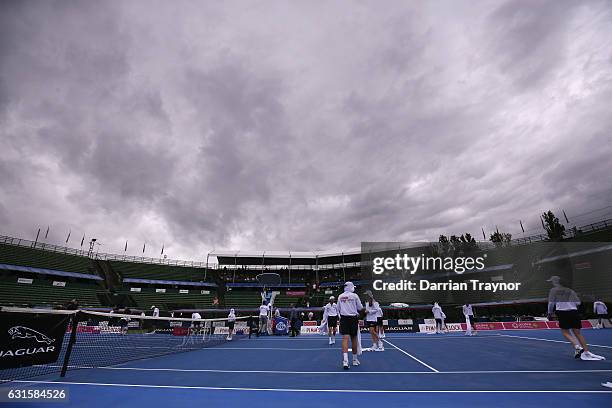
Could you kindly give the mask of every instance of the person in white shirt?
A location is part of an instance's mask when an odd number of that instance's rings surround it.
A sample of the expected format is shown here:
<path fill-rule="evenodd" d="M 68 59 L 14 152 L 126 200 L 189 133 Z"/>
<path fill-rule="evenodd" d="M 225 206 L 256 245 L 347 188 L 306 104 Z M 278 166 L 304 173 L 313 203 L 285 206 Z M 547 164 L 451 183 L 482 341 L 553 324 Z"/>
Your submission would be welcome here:
<path fill-rule="evenodd" d="M 152 307 L 151 305 L 151 309 L 153 310 L 152 316 L 155 317 L 159 317 L 159 308 L 157 308 L 154 304 Z"/>
<path fill-rule="evenodd" d="M 557 315 L 561 331 L 563 335 L 574 347 L 576 359 L 587 360 L 605 360 L 605 358 L 594 354 L 590 352 L 586 341 L 584 337 L 581 333 L 581 317 L 578 311 L 578 307 L 581 302 L 578 296 L 573 290 L 562 285 L 560 276 L 553 276 L 548 280 L 553 286 L 549 292 L 548 305 L 548 318 L 551 319 L 553 312 Z"/>
<path fill-rule="evenodd" d="M 323 311 L 323 321 L 326 321 L 327 325 L 327 332 L 329 339 L 329 345 L 335 344 L 335 338 L 337 330 L 338 318 L 338 306 L 335 302 L 335 297 L 330 295 L 329 303 L 324 306 Z"/>
<path fill-rule="evenodd" d="M 371 291 L 368 290 L 364 293 L 367 297 L 366 306 L 365 304 L 366 311 L 365 326 L 369 329 L 373 343 L 370 349 L 372 351 L 384 351 L 383 343 L 378 336 L 377 325 L 378 315 L 382 313 L 378 302 L 376 302 Z"/>
<path fill-rule="evenodd" d="M 236 317 L 235 313 L 235 309 L 231 308 L 229 313 L 227 322 L 228 328 L 228 333 L 227 340 L 230 341 L 232 340 L 232 335 L 233 335 Z"/>
<path fill-rule="evenodd" d="M 189 335 L 191 336 L 200 333 L 202 325 L 202 321 L 197 321 L 202 319 L 201 315 L 197 312 L 193 312 L 190 318 L 195 320 L 190 323 L 188 334 Z"/>
<path fill-rule="evenodd" d="M 603 321 L 605 318 L 608 322 L 608 323 L 612 324 L 612 321 L 609 319 L 607 306 L 606 305 L 601 299 L 598 299 L 598 300 L 594 302 L 593 307 L 594 313 L 597 315 L 598 319 L 598 323 L 595 328 L 599 329 L 604 328 Z"/>
<path fill-rule="evenodd" d="M 433 313 L 436 324 L 435 333 L 442 333 L 442 316 L 443 312 L 441 306 L 436 302 L 435 302 L 433 307 L 432 308 L 432 313 Z"/>
<path fill-rule="evenodd" d="M 472 336 L 477 334 L 476 329 L 473 308 L 471 304 L 464 304 L 463 307 L 463 312 L 466 322 L 466 331 L 465 335 L 468 336 Z"/>
<path fill-rule="evenodd" d="M 379 308 L 379 313 L 377 319 L 377 330 L 378 336 L 380 339 L 385 338 L 384 327 L 383 313 L 382 308 Z"/>
<path fill-rule="evenodd" d="M 441 325 L 444 332 L 444 333 L 448 333 L 448 328 L 445 323 L 446 316 L 444 312 L 441 313 L 442 320 Z"/>
<path fill-rule="evenodd" d="M 345 370 L 349 369 L 348 354 L 348 347 L 349 339 L 351 340 L 353 359 L 353 365 L 357 367 L 360 363 L 358 356 L 360 349 L 358 342 L 360 337 L 359 328 L 359 315 L 365 310 L 359 297 L 354 293 L 355 287 L 352 282 L 346 282 L 344 286 L 344 292 L 338 298 L 338 310 L 340 317 L 340 333 L 342 337 L 343 367 Z"/>
<path fill-rule="evenodd" d="M 259 333 L 263 333 L 266 332 L 267 334 L 267 328 L 268 316 L 270 309 L 268 305 L 267 305 L 265 301 L 263 301 L 261 306 L 259 308 Z"/>

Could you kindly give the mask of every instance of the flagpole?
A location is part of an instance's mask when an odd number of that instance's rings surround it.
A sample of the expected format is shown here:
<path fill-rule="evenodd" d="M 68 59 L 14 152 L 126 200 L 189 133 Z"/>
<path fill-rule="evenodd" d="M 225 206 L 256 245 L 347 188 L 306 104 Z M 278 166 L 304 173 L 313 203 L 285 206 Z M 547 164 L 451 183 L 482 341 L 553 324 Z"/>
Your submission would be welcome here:
<path fill-rule="evenodd" d="M 37 244 L 40 232 L 41 229 L 39 227 L 38 230 L 35 241 L 33 247 L 35 248 Z"/>

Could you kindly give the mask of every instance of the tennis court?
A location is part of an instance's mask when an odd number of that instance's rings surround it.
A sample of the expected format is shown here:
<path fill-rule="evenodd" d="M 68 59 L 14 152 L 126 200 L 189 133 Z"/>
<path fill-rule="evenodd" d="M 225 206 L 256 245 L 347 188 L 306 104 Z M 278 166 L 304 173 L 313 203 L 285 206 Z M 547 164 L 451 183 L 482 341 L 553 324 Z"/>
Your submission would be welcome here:
<path fill-rule="evenodd" d="M 60 378 L 56 375 L 16 382 L 23 386 L 48 387 L 50 383 L 61 384 L 69 389 L 71 406 L 95 408 L 148 406 L 155 407 L 207 405 L 247 406 L 268 406 L 272 403 L 285 403 L 290 406 L 322 407 L 343 404 L 358 406 L 377 404 L 390 407 L 417 404 L 440 406 L 540 406 L 553 403 L 556 407 L 575 406 L 611 406 L 612 390 L 601 385 L 612 380 L 612 330 L 586 330 L 585 334 L 595 353 L 607 357 L 606 361 L 581 361 L 573 358 L 570 344 L 565 343 L 558 330 L 527 330 L 480 333 L 472 337 L 465 337 L 461 333 L 441 335 L 411 334 L 389 334 L 385 340 L 386 352 L 363 352 L 361 366 L 342 371 L 340 344 L 328 345 L 326 337 L 316 336 L 246 338 L 194 351 L 134 361 L 105 368 L 69 370 L 66 377 Z M 364 348 L 370 345 L 369 335 L 362 334 Z M 27 403 L 18 406 L 39 406 Z"/>

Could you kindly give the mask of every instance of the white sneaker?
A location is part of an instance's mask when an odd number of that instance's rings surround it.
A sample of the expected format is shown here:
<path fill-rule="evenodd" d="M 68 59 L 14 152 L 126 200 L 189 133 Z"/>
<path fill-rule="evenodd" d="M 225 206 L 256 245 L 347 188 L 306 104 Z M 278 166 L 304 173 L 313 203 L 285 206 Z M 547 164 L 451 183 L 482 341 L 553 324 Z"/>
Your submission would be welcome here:
<path fill-rule="evenodd" d="M 360 361 L 355 357 L 353 357 L 353 366 L 358 366 L 360 365 Z"/>
<path fill-rule="evenodd" d="M 343 363 L 343 368 L 344 370 L 348 370 L 349 369 L 349 365 L 348 360 L 344 360 Z"/>
<path fill-rule="evenodd" d="M 605 357 L 599 356 L 594 354 L 590 352 L 583 352 L 580 357 L 581 360 L 590 361 L 594 361 L 605 360 Z"/>
<path fill-rule="evenodd" d="M 331 338 L 329 338 L 329 345 L 332 345 L 333 343 L 333 339 Z"/>
<path fill-rule="evenodd" d="M 380 338 L 386 338 L 385 332 L 384 334 L 383 332 L 380 336 Z"/>

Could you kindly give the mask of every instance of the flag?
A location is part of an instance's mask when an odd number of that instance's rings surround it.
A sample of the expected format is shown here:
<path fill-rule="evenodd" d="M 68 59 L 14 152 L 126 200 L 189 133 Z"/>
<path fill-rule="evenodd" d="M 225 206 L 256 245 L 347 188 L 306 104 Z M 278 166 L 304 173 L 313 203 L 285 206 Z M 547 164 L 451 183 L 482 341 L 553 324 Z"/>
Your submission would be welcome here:
<path fill-rule="evenodd" d="M 482 230 L 483 235 L 483 239 L 486 240 L 486 236 L 483 228 L 481 228 Z"/>
<path fill-rule="evenodd" d="M 82 238 L 81 244 L 81 248 L 83 246 L 85 237 L 85 233 Z"/>
<path fill-rule="evenodd" d="M 142 253 L 144 253 L 145 252 L 146 242 L 143 244 L 143 248 Z"/>
<path fill-rule="evenodd" d="M 519 221 L 523 234 L 525 231 L 521 220 L 519 220 Z"/>
<path fill-rule="evenodd" d="M 498 235 L 499 233 L 499 231 L 497 226 L 496 225 L 496 231 Z"/>
<path fill-rule="evenodd" d="M 35 246 L 38 240 L 41 229 L 39 227 L 38 230 L 35 241 Z"/>
<path fill-rule="evenodd" d="M 570 224 L 569 223 L 569 221 L 567 216 L 564 210 L 563 209 L 563 214 L 566 221 L 566 223 Z"/>
<path fill-rule="evenodd" d="M 165 243 L 164 245 L 163 243 L 161 251 L 161 255 L 163 255 Z"/>
<path fill-rule="evenodd" d="M 49 225 L 46 231 L 45 237 L 43 238 L 47 239 L 49 231 Z"/>
<path fill-rule="evenodd" d="M 65 242 L 67 244 L 69 240 L 71 234 L 71 230 L 70 230 Z"/>
<path fill-rule="evenodd" d="M 124 251 L 125 253 L 127 251 L 128 245 L 128 241 L 126 240 Z"/>

